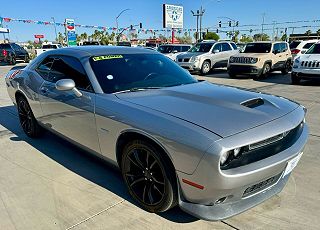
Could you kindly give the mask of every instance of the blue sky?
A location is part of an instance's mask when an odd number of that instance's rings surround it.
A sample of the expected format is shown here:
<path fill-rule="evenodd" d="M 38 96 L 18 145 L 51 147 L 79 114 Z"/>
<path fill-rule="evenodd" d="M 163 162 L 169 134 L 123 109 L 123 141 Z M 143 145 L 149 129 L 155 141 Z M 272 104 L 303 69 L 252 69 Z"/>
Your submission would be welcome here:
<path fill-rule="evenodd" d="M 119 27 L 123 27 L 142 22 L 144 28 L 162 29 L 162 3 L 175 4 L 184 6 L 184 28 L 196 28 L 196 20 L 189 11 L 199 9 L 201 5 L 206 9 L 203 19 L 203 27 L 215 27 L 220 19 L 217 17 L 222 16 L 233 18 L 239 21 L 239 25 L 258 24 L 262 24 L 262 16 L 265 12 L 265 23 L 305 20 L 320 20 L 319 9 L 319 0 L 308 0 L 306 5 L 297 0 L 284 1 L 274 0 L 188 0 L 184 1 L 180 0 L 161 1 L 157 0 L 134 0 L 108 1 L 88 0 L 84 1 L 80 0 L 76 1 L 46 1 L 49 2 L 31 0 L 25 1 L 18 1 L 12 0 L 8 1 L 2 1 L 0 6 L 0 16 L 12 18 L 50 21 L 51 17 L 55 17 L 56 22 L 63 22 L 65 18 L 74 18 L 76 23 L 112 27 L 116 26 L 115 18 L 122 9 L 130 8 L 130 10 L 122 14 L 119 20 Z M 11 29 L 10 38 L 13 40 L 25 41 L 34 39 L 33 34 L 44 34 L 48 40 L 53 40 L 55 36 L 53 26 L 26 24 L 18 22 L 4 23 Z M 320 22 L 307 23 L 280 25 L 278 27 L 314 25 L 319 27 L 310 29 L 314 31 L 320 28 Z M 91 33 L 94 29 L 77 28 L 77 33 L 87 32 Z M 305 32 L 308 28 L 296 28 L 294 32 Z M 261 29 L 261 26 L 257 27 L 242 27 L 238 29 Z M 58 27 L 58 31 L 63 32 L 63 27 Z M 271 35 L 273 30 L 268 30 L 267 32 Z M 225 34 L 221 33 L 220 36 L 225 38 Z M 272 26 L 265 26 L 265 28 L 272 28 Z M 221 21 L 227 21 L 225 18 Z M 290 28 L 288 32 L 293 31 Z M 279 32 L 284 29 L 279 29 Z"/>

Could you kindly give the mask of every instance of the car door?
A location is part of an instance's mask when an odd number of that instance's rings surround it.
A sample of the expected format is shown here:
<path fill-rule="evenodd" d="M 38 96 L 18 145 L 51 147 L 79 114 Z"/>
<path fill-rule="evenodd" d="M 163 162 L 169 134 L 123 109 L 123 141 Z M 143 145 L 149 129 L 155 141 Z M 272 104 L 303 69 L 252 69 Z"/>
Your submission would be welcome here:
<path fill-rule="evenodd" d="M 226 42 L 221 44 L 222 49 L 221 54 L 222 52 L 222 60 L 220 62 L 223 67 L 226 67 L 229 59 L 232 54 L 233 56 L 234 52 L 234 51 L 229 43 Z"/>
<path fill-rule="evenodd" d="M 80 61 L 74 57 L 68 56 L 53 56 L 53 62 L 51 66 L 42 67 L 41 71 L 45 74 L 47 74 L 44 81 L 39 90 L 39 98 L 43 114 L 41 121 L 44 125 L 56 132 L 96 152 L 100 152 L 95 121 L 95 116 L 94 112 L 95 108 L 95 95 L 92 86 Z M 59 79 L 70 79 L 74 80 L 77 89 L 82 93 L 82 97 L 78 97 L 71 91 L 61 91 L 56 89 L 55 84 Z"/>
<path fill-rule="evenodd" d="M 15 52 L 16 58 L 23 59 L 24 59 L 25 54 L 22 52 L 21 47 L 16 44 L 12 44 L 12 46 Z"/>
<path fill-rule="evenodd" d="M 281 49 L 281 43 L 275 43 L 273 47 L 273 51 L 272 49 L 273 55 L 273 67 L 271 68 L 276 69 L 281 68 L 282 66 L 281 60 L 284 58 L 282 57 L 284 54 Z"/>
<path fill-rule="evenodd" d="M 221 65 L 221 63 L 220 63 L 223 59 L 222 47 L 222 43 L 216 43 L 218 44 L 214 44 L 214 46 L 212 48 L 212 52 L 210 60 L 211 60 L 212 66 L 213 67 L 220 67 Z M 216 52 L 217 51 L 219 52 Z"/>

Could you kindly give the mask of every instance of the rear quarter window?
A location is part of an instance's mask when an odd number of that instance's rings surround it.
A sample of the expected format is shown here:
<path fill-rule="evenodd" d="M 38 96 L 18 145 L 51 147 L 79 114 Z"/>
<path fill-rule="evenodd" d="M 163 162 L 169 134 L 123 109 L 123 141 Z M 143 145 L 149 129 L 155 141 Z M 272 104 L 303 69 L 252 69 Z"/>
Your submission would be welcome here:
<path fill-rule="evenodd" d="M 238 48 L 235 43 L 230 43 L 234 50 L 237 50 Z"/>
<path fill-rule="evenodd" d="M 306 43 L 303 47 L 303 49 L 308 49 L 316 42 L 309 42 L 311 43 Z"/>

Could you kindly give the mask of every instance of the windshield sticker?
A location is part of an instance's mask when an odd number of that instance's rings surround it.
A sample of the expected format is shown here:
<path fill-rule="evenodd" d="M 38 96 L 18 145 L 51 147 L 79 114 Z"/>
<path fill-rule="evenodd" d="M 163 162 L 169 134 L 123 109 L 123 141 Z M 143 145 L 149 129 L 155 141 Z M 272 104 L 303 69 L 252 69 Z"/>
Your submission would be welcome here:
<path fill-rule="evenodd" d="M 113 75 L 107 75 L 107 79 L 110 80 L 114 79 L 113 78 Z"/>
<path fill-rule="evenodd" d="M 120 59 L 124 57 L 121 55 L 106 55 L 104 56 L 99 56 L 93 57 L 93 61 L 109 60 L 112 59 Z"/>

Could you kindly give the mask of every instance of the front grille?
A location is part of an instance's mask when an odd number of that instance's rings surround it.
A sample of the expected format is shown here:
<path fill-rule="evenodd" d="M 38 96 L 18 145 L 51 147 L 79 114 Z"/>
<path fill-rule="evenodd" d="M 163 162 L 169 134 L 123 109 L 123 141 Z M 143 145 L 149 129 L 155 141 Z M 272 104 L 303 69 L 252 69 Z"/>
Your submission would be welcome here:
<path fill-rule="evenodd" d="M 279 179 L 282 174 L 281 173 L 277 175 L 260 182 L 247 188 L 244 192 L 242 197 L 245 198 L 261 191 L 275 184 Z"/>
<path fill-rule="evenodd" d="M 233 62 L 236 63 L 247 63 L 245 64 L 250 63 L 251 63 L 251 58 L 247 57 L 233 57 Z"/>
<path fill-rule="evenodd" d="M 178 62 L 189 62 L 190 58 L 185 58 L 183 59 L 178 59 Z"/>
<path fill-rule="evenodd" d="M 302 61 L 301 63 L 301 67 L 314 68 L 319 68 L 320 66 L 320 61 Z"/>
<path fill-rule="evenodd" d="M 238 157 L 232 160 L 226 165 L 220 166 L 222 170 L 225 170 L 235 168 L 259 161 L 272 156 L 290 147 L 297 141 L 301 134 L 304 126 L 304 122 L 301 122 L 298 126 L 291 130 L 269 138 L 259 142 L 253 143 L 243 148 L 242 154 Z"/>

